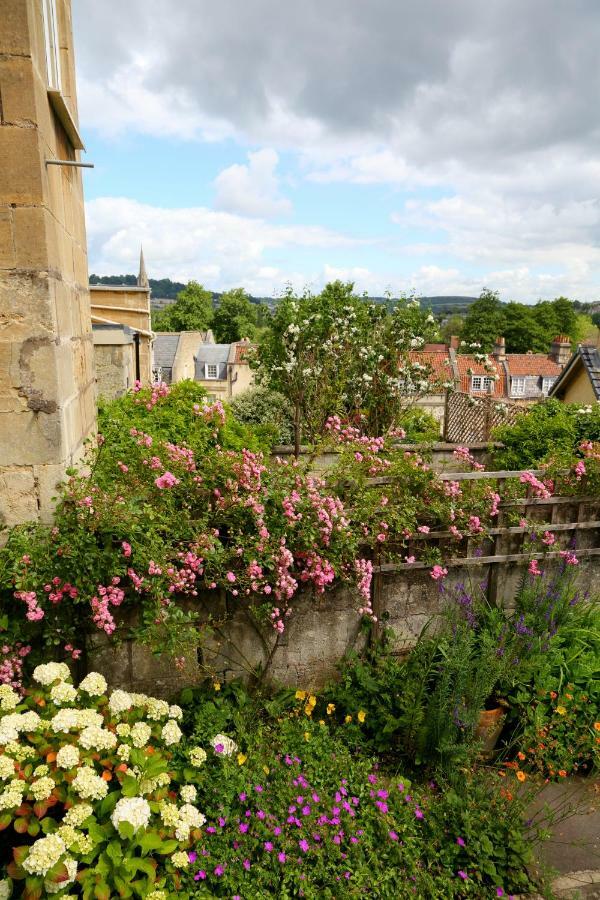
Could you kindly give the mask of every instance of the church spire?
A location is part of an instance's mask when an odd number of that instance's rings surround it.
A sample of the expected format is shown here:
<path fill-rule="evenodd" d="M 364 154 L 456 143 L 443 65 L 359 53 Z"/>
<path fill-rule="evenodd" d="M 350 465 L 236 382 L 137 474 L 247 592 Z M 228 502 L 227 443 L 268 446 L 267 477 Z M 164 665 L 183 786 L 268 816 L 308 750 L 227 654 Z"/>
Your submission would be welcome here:
<path fill-rule="evenodd" d="M 140 249 L 140 255 L 139 272 L 137 280 L 137 287 L 149 288 L 149 282 L 145 266 L 144 256 L 143 251 L 143 246 Z"/>

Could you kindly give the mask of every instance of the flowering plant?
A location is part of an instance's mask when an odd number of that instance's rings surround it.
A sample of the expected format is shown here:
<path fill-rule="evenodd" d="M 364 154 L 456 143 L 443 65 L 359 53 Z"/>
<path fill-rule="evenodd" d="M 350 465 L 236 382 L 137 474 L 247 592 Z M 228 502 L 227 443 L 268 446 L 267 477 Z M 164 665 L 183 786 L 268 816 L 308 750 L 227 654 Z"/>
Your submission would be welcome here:
<path fill-rule="evenodd" d="M 178 780 L 172 761 L 173 751 L 183 736 L 178 724 L 182 709 L 148 696 L 117 690 L 106 696 L 107 683 L 100 673 L 91 672 L 75 688 L 67 664 L 51 662 L 37 667 L 23 697 L 7 684 L 0 685 L 0 829 L 4 831 L 0 856 L 0 872 L 11 881 L 24 881 L 24 896 L 32 898 L 49 895 L 66 896 L 76 880 L 84 896 L 107 900 L 112 896 L 165 898 L 176 895 L 179 884 L 177 863 L 196 836 L 205 819 Z"/>

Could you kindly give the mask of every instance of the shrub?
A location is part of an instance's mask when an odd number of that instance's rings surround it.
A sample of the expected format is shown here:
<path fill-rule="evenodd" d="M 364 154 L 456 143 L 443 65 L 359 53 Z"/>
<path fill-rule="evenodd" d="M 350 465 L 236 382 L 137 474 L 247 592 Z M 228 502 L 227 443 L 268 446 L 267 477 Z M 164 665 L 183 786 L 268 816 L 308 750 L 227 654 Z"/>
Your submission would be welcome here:
<path fill-rule="evenodd" d="M 271 431 L 273 444 L 290 445 L 293 440 L 293 428 L 292 415 L 288 400 L 281 394 L 264 386 L 257 386 L 247 390 L 232 399 L 230 406 L 235 417 L 238 421 L 247 425 L 258 426 L 264 426 Z"/>
<path fill-rule="evenodd" d="M 194 789 L 180 787 L 173 771 L 173 750 L 183 736 L 178 724 L 182 709 L 151 697 L 117 690 L 107 697 L 105 678 L 92 671 L 75 689 L 67 665 L 53 662 L 36 667 L 32 684 L 22 697 L 8 685 L 0 685 L 0 745 L 0 777 L 4 783 L 0 798 L 0 826 L 5 833 L 0 854 L 0 871 L 14 881 L 24 881 L 24 896 L 35 897 L 64 893 L 76 879 L 85 898 L 175 896 L 179 886 L 178 865 L 205 818 L 193 803 Z"/>
<path fill-rule="evenodd" d="M 418 407 L 412 407 L 404 412 L 400 418 L 399 425 L 405 433 L 404 440 L 408 443 L 425 443 L 440 441 L 440 422 L 430 413 L 425 410 Z"/>

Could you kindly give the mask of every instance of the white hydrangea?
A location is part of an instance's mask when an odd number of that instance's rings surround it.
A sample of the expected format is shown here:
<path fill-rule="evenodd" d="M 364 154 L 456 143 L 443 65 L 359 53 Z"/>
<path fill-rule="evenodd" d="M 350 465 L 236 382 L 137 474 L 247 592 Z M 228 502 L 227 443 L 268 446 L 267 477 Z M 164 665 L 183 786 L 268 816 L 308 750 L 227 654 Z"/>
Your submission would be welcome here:
<path fill-rule="evenodd" d="M 0 710 L 7 711 L 13 710 L 19 703 L 20 699 L 19 695 L 15 692 L 11 686 L 7 684 L 0 684 Z"/>
<path fill-rule="evenodd" d="M 139 708 L 145 707 L 150 697 L 142 693 L 130 693 L 131 700 L 134 707 Z"/>
<path fill-rule="evenodd" d="M 70 680 L 71 674 L 68 666 L 64 663 L 51 662 L 39 665 L 34 669 L 32 677 L 36 681 L 45 686 L 52 684 L 56 681 L 61 681 Z"/>
<path fill-rule="evenodd" d="M 189 861 L 188 854 L 183 851 L 177 851 L 171 856 L 171 861 L 175 867 L 180 868 L 184 868 L 189 865 Z"/>
<path fill-rule="evenodd" d="M 81 833 L 78 834 L 77 846 L 79 853 L 83 855 L 90 853 L 94 846 L 92 839 L 88 835 Z"/>
<path fill-rule="evenodd" d="M 12 889 L 11 885 L 9 881 L 4 879 L 0 881 L 0 900 L 8 900 L 12 893 Z"/>
<path fill-rule="evenodd" d="M 62 825 L 57 829 L 56 833 L 63 841 L 67 849 L 70 849 L 74 844 L 78 842 L 79 832 L 71 825 Z"/>
<path fill-rule="evenodd" d="M 20 721 L 16 728 L 22 733 L 27 733 L 36 731 L 39 727 L 42 721 L 39 715 L 34 711 L 26 711 L 20 715 Z"/>
<path fill-rule="evenodd" d="M 23 800 L 24 782 L 14 778 L 0 794 L 0 811 L 6 809 L 12 809 L 21 806 Z"/>
<path fill-rule="evenodd" d="M 78 748 L 72 744 L 67 744 L 58 750 L 56 761 L 58 767 L 68 770 L 73 768 L 79 764 L 80 758 L 80 754 Z"/>
<path fill-rule="evenodd" d="M 118 715 L 131 709 L 132 705 L 131 695 L 125 691 L 121 690 L 116 690 L 111 693 L 109 704 L 109 709 L 114 715 Z"/>
<path fill-rule="evenodd" d="M 65 708 L 58 711 L 52 718 L 49 723 L 51 730 L 55 733 L 67 733 L 72 729 L 79 728 L 79 711 L 75 709 Z"/>
<path fill-rule="evenodd" d="M 183 716 L 183 711 L 180 706 L 176 705 L 171 705 L 169 708 L 169 717 L 173 719 L 180 720 Z"/>
<path fill-rule="evenodd" d="M 4 720 L 8 718 L 8 716 L 1 720 L 0 721 L 0 745 L 5 745 L 18 740 L 19 735 L 17 730 L 14 726 Z"/>
<path fill-rule="evenodd" d="M 128 744 L 121 744 L 117 747 L 116 754 L 120 760 L 124 762 L 128 762 L 130 757 L 131 749 Z"/>
<path fill-rule="evenodd" d="M 61 857 L 66 851 L 66 847 L 62 839 L 56 834 L 51 834 L 34 842 L 29 851 L 28 855 L 23 862 L 22 865 L 25 871 L 33 875 L 46 875 L 49 870 L 59 861 Z"/>
<path fill-rule="evenodd" d="M 131 726 L 127 723 L 119 723 L 116 727 L 116 732 L 118 736 L 122 738 L 130 735 L 131 730 Z"/>
<path fill-rule="evenodd" d="M 133 743 L 136 748 L 143 748 L 148 742 L 151 736 L 151 728 L 146 723 L 138 722 L 131 728 L 131 738 Z"/>
<path fill-rule="evenodd" d="M 142 828 L 146 828 L 151 818 L 151 811 L 150 806 L 146 800 L 140 797 L 134 797 L 132 798 L 123 798 L 119 799 L 111 816 L 111 820 L 114 826 L 118 830 L 119 823 L 126 822 L 132 825 L 135 832 Z"/>
<path fill-rule="evenodd" d="M 30 790 L 34 797 L 34 799 L 38 802 L 45 800 L 50 796 L 55 786 L 55 782 L 51 777 L 45 776 L 31 783 Z"/>
<path fill-rule="evenodd" d="M 18 740 L 8 742 L 5 746 L 5 752 L 20 762 L 37 756 L 36 750 L 32 747 L 18 742 Z"/>
<path fill-rule="evenodd" d="M 38 766 L 34 769 L 33 773 L 34 777 L 42 777 L 49 774 L 50 769 L 48 765 L 43 764 L 43 765 Z"/>
<path fill-rule="evenodd" d="M 0 755 L 0 780 L 5 780 L 14 776 L 15 772 L 15 760 L 7 755 Z"/>
<path fill-rule="evenodd" d="M 81 682 L 78 688 L 91 696 L 102 696 L 107 691 L 107 682 L 103 675 L 97 672 L 89 672 Z"/>
<path fill-rule="evenodd" d="M 179 821 L 179 811 L 176 805 L 169 801 L 163 800 L 160 805 L 160 816 L 163 823 L 166 827 L 175 827 Z"/>
<path fill-rule="evenodd" d="M 179 743 L 182 737 L 182 733 L 176 721 L 171 719 L 163 727 L 161 733 L 163 739 L 166 745 L 169 746 Z"/>
<path fill-rule="evenodd" d="M 64 825 L 69 825 L 77 828 L 81 826 L 85 820 L 93 814 L 93 807 L 88 804 L 78 804 L 68 809 L 62 821 Z"/>
<path fill-rule="evenodd" d="M 115 734 L 108 730 L 95 725 L 90 725 L 81 732 L 79 739 L 81 746 L 88 750 L 95 749 L 93 750 L 101 751 L 113 749 L 117 743 L 117 738 Z"/>
<path fill-rule="evenodd" d="M 84 766 L 79 769 L 73 782 L 72 786 L 76 793 L 83 799 L 102 800 L 108 791 L 108 783 L 95 773 L 94 769 L 89 766 Z"/>
<path fill-rule="evenodd" d="M 197 746 L 189 749 L 189 757 L 191 762 L 195 767 L 199 767 L 206 761 L 207 757 L 207 752 L 202 748 Z"/>
<path fill-rule="evenodd" d="M 197 797 L 197 791 L 194 785 L 183 785 L 180 790 L 180 797 L 184 803 L 194 803 Z"/>
<path fill-rule="evenodd" d="M 63 861 L 68 873 L 68 878 L 57 883 L 50 880 L 45 880 L 44 886 L 48 894 L 52 894 L 60 892 L 68 885 L 74 882 L 77 872 L 77 863 L 74 858 L 67 856 Z"/>
<path fill-rule="evenodd" d="M 72 684 L 65 682 L 60 682 L 51 688 L 50 695 L 52 702 L 56 705 L 68 704 L 72 703 L 77 699 L 78 693 Z"/>
<path fill-rule="evenodd" d="M 166 900 L 167 895 L 164 891 L 160 890 L 156 890 L 152 892 L 147 894 L 146 895 L 146 900 Z"/>
<path fill-rule="evenodd" d="M 102 715 L 93 709 L 81 709 L 77 711 L 77 728 L 84 728 L 92 726 L 101 727 L 104 722 Z"/>
<path fill-rule="evenodd" d="M 146 703 L 147 717 L 152 720 L 159 720 L 168 717 L 169 713 L 169 705 L 166 701 L 151 697 L 148 697 Z"/>
<path fill-rule="evenodd" d="M 219 753 L 226 756 L 231 756 L 238 748 L 236 743 L 230 738 L 222 734 L 218 734 L 212 739 L 211 744 L 216 753 L 216 747 L 221 747 Z"/>

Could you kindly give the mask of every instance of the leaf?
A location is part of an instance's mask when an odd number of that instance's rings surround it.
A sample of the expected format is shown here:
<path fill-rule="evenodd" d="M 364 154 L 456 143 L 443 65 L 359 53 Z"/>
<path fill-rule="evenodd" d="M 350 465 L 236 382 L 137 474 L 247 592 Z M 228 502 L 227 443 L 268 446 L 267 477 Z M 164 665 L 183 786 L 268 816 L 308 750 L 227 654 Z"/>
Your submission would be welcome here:
<path fill-rule="evenodd" d="M 162 844 L 162 840 L 156 833 L 149 832 L 139 837 L 138 844 L 143 853 L 148 853 L 159 848 Z"/>
<path fill-rule="evenodd" d="M 122 851 L 122 847 L 120 842 L 116 840 L 112 840 L 107 846 L 105 851 L 107 855 L 113 863 L 117 867 L 121 864 L 123 855 Z"/>
<path fill-rule="evenodd" d="M 162 855 L 171 854 L 177 850 L 179 843 L 177 840 L 172 839 L 161 842 L 161 847 L 157 848 L 158 852 Z"/>
<path fill-rule="evenodd" d="M 131 840 L 134 836 L 135 832 L 134 827 L 130 822 L 121 821 L 118 825 L 118 831 L 121 836 Z"/>
<path fill-rule="evenodd" d="M 115 886 L 119 892 L 119 897 L 127 898 L 131 896 L 132 892 L 128 884 L 124 879 L 119 876 L 115 874 L 114 879 Z"/>
<path fill-rule="evenodd" d="M 49 805 L 46 801 L 34 803 L 33 810 L 34 814 L 39 820 L 43 819 L 47 812 L 49 807 Z"/>
<path fill-rule="evenodd" d="M 126 776 L 122 783 L 121 790 L 122 796 L 130 798 L 137 796 L 138 790 L 138 784 L 137 779 L 131 776 Z"/>
<path fill-rule="evenodd" d="M 27 829 L 27 832 L 30 836 L 35 837 L 38 835 L 41 829 L 40 823 L 35 821 L 31 821 Z"/>
<path fill-rule="evenodd" d="M 13 848 L 13 858 L 16 864 L 20 866 L 28 855 L 30 849 L 29 846 L 21 846 Z"/>
<path fill-rule="evenodd" d="M 147 875 L 150 880 L 154 882 L 156 878 L 156 863 L 148 859 L 142 858 L 135 858 L 130 860 L 131 864 L 135 871 L 140 871 Z"/>
<path fill-rule="evenodd" d="M 11 824 L 12 820 L 12 813 L 4 813 L 0 818 L 0 831 L 4 830 Z"/>
<path fill-rule="evenodd" d="M 102 818 L 109 816 L 113 811 L 119 799 L 119 791 L 111 791 L 101 802 L 99 808 L 99 816 Z"/>

